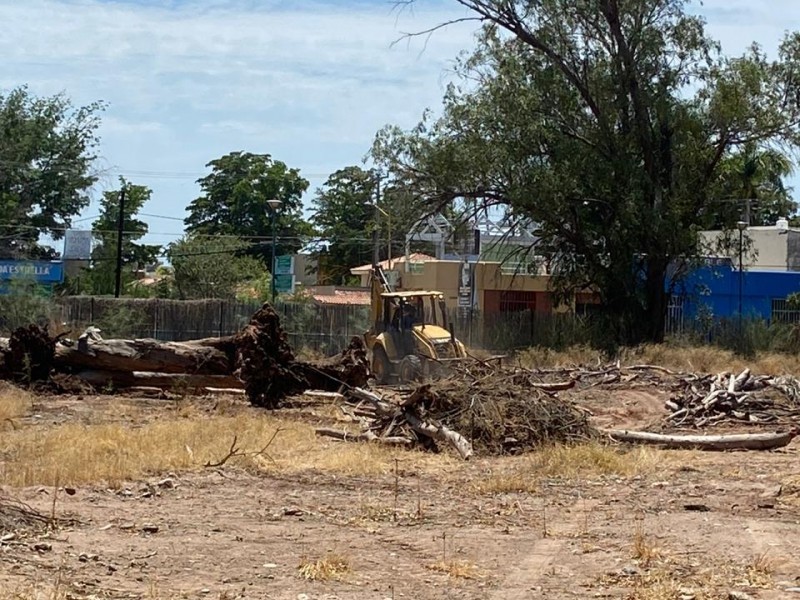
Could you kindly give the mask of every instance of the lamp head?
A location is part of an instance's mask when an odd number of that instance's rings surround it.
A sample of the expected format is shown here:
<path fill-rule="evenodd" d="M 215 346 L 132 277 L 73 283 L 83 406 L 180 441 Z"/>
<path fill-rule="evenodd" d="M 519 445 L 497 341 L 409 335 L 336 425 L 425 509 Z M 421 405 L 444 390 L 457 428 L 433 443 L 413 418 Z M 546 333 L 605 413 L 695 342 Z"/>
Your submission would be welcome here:
<path fill-rule="evenodd" d="M 744 221 L 737 221 L 736 226 L 739 231 L 743 231 L 748 228 L 748 223 Z"/>
<path fill-rule="evenodd" d="M 281 207 L 283 203 L 281 200 L 273 198 L 266 201 L 272 211 L 276 211 Z"/>

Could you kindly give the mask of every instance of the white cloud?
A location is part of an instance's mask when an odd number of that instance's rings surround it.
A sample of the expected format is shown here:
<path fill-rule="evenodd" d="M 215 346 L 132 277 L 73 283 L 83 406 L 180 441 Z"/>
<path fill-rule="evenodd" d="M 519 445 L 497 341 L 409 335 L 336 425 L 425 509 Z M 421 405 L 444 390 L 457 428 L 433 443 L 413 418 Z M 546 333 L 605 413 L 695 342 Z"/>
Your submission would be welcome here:
<path fill-rule="evenodd" d="M 475 24 L 456 25 L 435 33 L 428 41 L 418 39 L 393 45 L 403 31 L 420 30 L 467 13 L 452 0 L 419 0 L 414 11 L 394 12 L 391 2 L 380 0 L 265 2 L 234 0 L 193 2 L 176 0 L 170 2 L 89 0 L 0 0 L 4 29 L 0 49 L 3 60 L 0 89 L 28 83 L 35 95 L 65 91 L 78 105 L 101 99 L 110 102 L 101 130 L 101 152 L 107 164 L 138 175 L 129 178 L 154 188 L 153 203 L 146 212 L 178 216 L 198 192 L 194 181 L 208 161 L 232 150 L 265 151 L 312 176 L 312 189 L 321 183 L 326 173 L 361 160 L 376 130 L 388 122 L 407 127 L 417 122 L 426 107 L 438 108 L 452 63 L 459 52 L 472 46 Z M 800 28 L 800 4 L 786 0 L 707 0 L 698 10 L 708 18 L 710 33 L 721 40 L 727 52 L 739 53 L 754 39 L 773 52 L 785 29 Z M 165 229 L 156 221 L 152 229 Z M 105 184 L 115 184 L 113 175 Z"/>
<path fill-rule="evenodd" d="M 377 128 L 388 122 L 412 126 L 426 107 L 439 104 L 442 93 L 442 76 L 459 50 L 471 44 L 472 28 L 454 27 L 435 35 L 423 49 L 422 41 L 392 45 L 403 29 L 422 29 L 460 12 L 422 3 L 432 8 L 396 14 L 390 4 L 306 3 L 249 3 L 237 0 L 214 3 L 175 3 L 171 6 L 89 0 L 0 0 L 4 21 L 4 35 L 0 40 L 0 54 L 5 58 L 0 86 L 6 89 L 26 82 L 37 95 L 64 91 L 79 105 L 103 98 L 110 104 L 101 129 L 102 154 L 107 164 L 120 167 L 123 173 L 149 171 L 203 173 L 206 162 L 234 149 L 267 152 L 312 174 L 312 188 L 320 184 L 326 172 L 361 161 Z M 137 179 L 155 189 L 150 211 L 178 217 L 197 192 L 193 175 L 178 179 L 139 174 Z M 317 165 L 313 173 L 307 165 Z"/>

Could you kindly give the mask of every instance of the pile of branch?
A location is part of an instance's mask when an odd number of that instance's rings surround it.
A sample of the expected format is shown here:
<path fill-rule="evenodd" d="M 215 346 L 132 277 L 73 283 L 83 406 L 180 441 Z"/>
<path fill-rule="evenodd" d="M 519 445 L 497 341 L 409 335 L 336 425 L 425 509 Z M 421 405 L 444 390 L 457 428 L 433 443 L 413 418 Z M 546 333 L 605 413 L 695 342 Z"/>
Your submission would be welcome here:
<path fill-rule="evenodd" d="M 676 392 L 666 404 L 667 409 L 671 411 L 667 418 L 669 425 L 700 428 L 728 421 L 754 423 L 771 423 L 797 419 L 800 415 L 800 381 L 792 377 L 754 376 L 748 368 L 739 373 L 726 372 L 715 375 L 691 375 L 683 377 L 677 386 Z"/>
<path fill-rule="evenodd" d="M 350 391 L 349 395 L 359 403 L 350 414 L 361 423 L 362 432 L 356 436 L 326 429 L 317 430 L 319 434 L 357 441 L 367 440 L 393 444 L 419 444 L 432 449 L 443 443 L 453 446 L 464 459 L 476 451 L 487 456 L 523 452 L 548 443 L 585 440 L 595 436 L 586 414 L 570 402 L 558 397 L 558 390 L 570 388 L 571 382 L 542 382 L 529 373 L 518 370 L 513 371 L 475 364 L 458 367 L 452 376 L 391 396 L 387 391 L 380 394 L 359 389 Z"/>
<path fill-rule="evenodd" d="M 0 537 L 4 537 L 9 534 L 13 534 L 22 530 L 37 530 L 44 529 L 54 524 L 54 519 L 39 512 L 28 505 L 20 501 L 10 497 L 0 491 Z"/>

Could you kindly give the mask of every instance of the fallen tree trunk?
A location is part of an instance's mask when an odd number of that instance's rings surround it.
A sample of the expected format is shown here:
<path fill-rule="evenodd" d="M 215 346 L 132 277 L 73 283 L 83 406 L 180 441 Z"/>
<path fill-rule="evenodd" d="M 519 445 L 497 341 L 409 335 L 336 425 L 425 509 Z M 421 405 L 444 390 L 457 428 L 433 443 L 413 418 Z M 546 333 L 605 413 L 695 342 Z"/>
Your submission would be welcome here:
<path fill-rule="evenodd" d="M 57 345 L 54 360 L 55 366 L 60 369 L 94 369 L 124 372 L 143 371 L 165 373 L 181 373 L 219 375 L 229 375 L 234 371 L 233 362 L 235 348 L 232 337 L 202 339 L 185 342 L 161 342 L 151 339 L 139 339 L 133 340 L 117 339 L 90 341 L 86 344 Z"/>
<path fill-rule="evenodd" d="M 783 447 L 789 444 L 798 433 L 794 430 L 787 432 L 747 434 L 715 435 L 668 435 L 646 432 L 619 430 L 605 430 L 601 432 L 616 441 L 632 443 L 654 444 L 671 449 L 694 449 L 715 451 L 734 450 L 769 450 Z"/>
<path fill-rule="evenodd" d="M 82 370 L 73 375 L 99 389 L 107 387 L 121 388 L 134 387 L 153 387 L 170 390 L 212 388 L 241 389 L 242 385 L 236 378 L 230 375 L 189 374 L 185 373 L 162 373 L 143 371 L 114 371 L 95 369 L 97 370 Z"/>

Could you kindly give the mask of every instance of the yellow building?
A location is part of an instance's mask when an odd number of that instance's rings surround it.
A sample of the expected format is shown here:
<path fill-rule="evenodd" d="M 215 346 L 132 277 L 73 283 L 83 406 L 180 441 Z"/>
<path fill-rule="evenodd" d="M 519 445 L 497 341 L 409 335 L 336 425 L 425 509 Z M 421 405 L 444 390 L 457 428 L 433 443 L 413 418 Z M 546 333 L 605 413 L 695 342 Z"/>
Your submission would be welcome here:
<path fill-rule="evenodd" d="M 557 306 L 550 288 L 551 276 L 541 269 L 535 274 L 515 273 L 513 269 L 507 268 L 500 262 L 484 262 L 470 263 L 454 260 L 439 260 L 426 255 L 411 254 L 407 264 L 404 256 L 392 260 L 391 269 L 388 261 L 382 261 L 381 267 L 390 273 L 389 278 L 398 290 L 438 290 L 444 294 L 449 307 L 471 307 L 487 314 L 528 310 L 538 313 L 561 312 L 571 310 L 571 306 Z M 370 264 L 350 270 L 352 274 L 361 276 L 361 286 L 369 285 Z"/>

